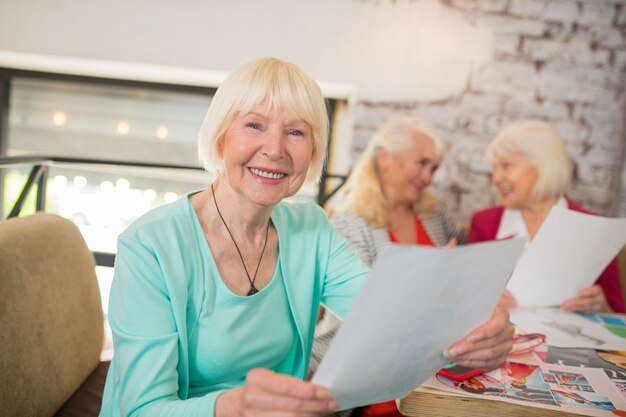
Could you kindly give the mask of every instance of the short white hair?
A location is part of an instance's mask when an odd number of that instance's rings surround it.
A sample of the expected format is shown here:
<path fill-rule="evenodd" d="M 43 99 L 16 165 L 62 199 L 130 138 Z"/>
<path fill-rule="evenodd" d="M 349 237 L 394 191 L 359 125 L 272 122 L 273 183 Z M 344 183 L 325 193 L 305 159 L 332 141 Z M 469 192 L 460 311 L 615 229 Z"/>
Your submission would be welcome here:
<path fill-rule="evenodd" d="M 269 110 L 291 112 L 305 121 L 311 127 L 313 139 L 313 151 L 312 160 L 307 175 L 307 180 L 312 181 L 318 180 L 322 170 L 327 149 L 329 124 L 326 102 L 317 83 L 296 65 L 273 58 L 263 58 L 243 65 L 229 74 L 215 93 L 200 129 L 198 140 L 198 156 L 205 170 L 216 169 L 220 172 L 223 168 L 223 158 L 220 152 L 220 147 L 225 133 L 234 118 L 239 114 L 245 114 L 261 103 L 266 103 Z"/>
<path fill-rule="evenodd" d="M 543 198 L 562 195 L 570 183 L 571 177 L 571 162 L 564 141 L 554 126 L 546 121 L 529 119 L 514 122 L 508 125 L 497 134 L 487 148 L 487 155 L 493 162 L 496 157 L 508 157 L 514 154 L 521 154 L 538 170 L 538 178 L 532 190 L 532 195 L 537 198 Z"/>

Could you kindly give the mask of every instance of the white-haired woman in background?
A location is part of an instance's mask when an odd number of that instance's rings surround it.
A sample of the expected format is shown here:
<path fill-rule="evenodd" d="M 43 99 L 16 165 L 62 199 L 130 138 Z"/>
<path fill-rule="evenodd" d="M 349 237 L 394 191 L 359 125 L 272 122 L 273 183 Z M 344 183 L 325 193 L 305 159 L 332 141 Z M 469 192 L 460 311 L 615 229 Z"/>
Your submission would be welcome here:
<path fill-rule="evenodd" d="M 500 239 L 513 236 L 528 236 L 532 241 L 553 206 L 555 206 L 586 213 L 591 213 L 570 200 L 565 194 L 571 175 L 570 159 L 563 140 L 552 124 L 539 120 L 523 120 L 512 123 L 503 129 L 496 135 L 487 148 L 487 154 L 493 164 L 492 184 L 498 189 L 501 205 L 477 212 L 473 215 L 469 237 L 470 243 Z M 617 263 L 614 259 L 597 280 L 593 286 L 580 290 L 575 298 L 565 301 L 560 307 L 565 310 L 593 313 L 614 311 L 625 312 Z M 514 307 L 518 305 L 511 293 L 506 290 L 499 303 L 504 307 Z"/>
<path fill-rule="evenodd" d="M 444 146 L 436 131 L 430 124 L 409 116 L 389 120 L 378 129 L 355 165 L 346 183 L 339 192 L 333 205 L 332 225 L 349 241 L 351 247 L 369 267 L 373 264 L 382 246 L 391 243 L 413 244 L 431 246 L 454 245 L 465 241 L 465 235 L 432 193 L 427 190 L 444 156 Z M 325 314 L 316 331 L 316 340 L 313 351 L 313 368 L 322 357 L 328 344 L 340 326 L 340 322 L 330 314 Z M 358 412 L 363 416 L 401 416 L 394 401 L 368 406 Z"/>

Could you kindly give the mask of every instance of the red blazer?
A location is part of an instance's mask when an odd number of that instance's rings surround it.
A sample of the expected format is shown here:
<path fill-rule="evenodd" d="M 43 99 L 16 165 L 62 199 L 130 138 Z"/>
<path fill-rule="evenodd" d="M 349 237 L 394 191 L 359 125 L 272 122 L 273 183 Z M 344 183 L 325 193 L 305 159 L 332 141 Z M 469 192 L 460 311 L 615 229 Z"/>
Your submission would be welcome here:
<path fill-rule="evenodd" d="M 472 216 L 470 232 L 468 238 L 468 243 L 472 243 L 495 240 L 505 208 L 501 206 L 497 206 L 477 212 Z M 596 283 L 602 287 L 608 302 L 612 309 L 616 312 L 625 313 L 626 310 L 622 294 L 622 289 L 620 279 L 620 273 L 616 258 L 613 259 L 597 280 Z M 568 208 L 575 211 L 590 214 L 595 214 L 586 210 L 567 199 Z"/>

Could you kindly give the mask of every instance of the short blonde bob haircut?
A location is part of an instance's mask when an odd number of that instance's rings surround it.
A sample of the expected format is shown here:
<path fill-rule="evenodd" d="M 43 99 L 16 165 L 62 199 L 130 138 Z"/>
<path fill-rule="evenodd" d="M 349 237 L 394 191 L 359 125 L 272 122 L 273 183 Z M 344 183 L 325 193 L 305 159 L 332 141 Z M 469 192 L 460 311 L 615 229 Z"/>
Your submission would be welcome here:
<path fill-rule="evenodd" d="M 311 127 L 313 139 L 313 154 L 307 177 L 308 182 L 318 180 L 323 166 L 328 139 L 328 115 L 325 100 L 317 83 L 296 65 L 273 58 L 263 58 L 243 65 L 230 73 L 219 87 L 212 100 L 200 129 L 198 140 L 198 156 L 205 170 L 216 169 L 221 172 L 223 168 L 223 156 L 220 150 L 224 134 L 237 114 L 245 114 L 261 103 L 267 104 L 267 111 L 287 111 L 301 118 Z"/>
<path fill-rule="evenodd" d="M 438 165 L 443 159 L 444 153 L 444 146 L 434 127 L 427 123 L 411 117 L 401 117 L 389 121 L 380 126 L 355 165 L 345 185 L 340 191 L 338 196 L 337 211 L 348 210 L 363 217 L 370 227 L 389 227 L 389 209 L 383 190 L 379 173 L 378 160 L 378 153 L 382 149 L 393 155 L 400 154 L 416 145 L 416 136 L 423 135 L 432 140 Z M 420 194 L 418 201 L 414 205 L 414 210 L 418 216 L 423 218 L 431 216 L 437 209 L 437 201 L 433 195 L 425 191 Z"/>
<path fill-rule="evenodd" d="M 531 192 L 531 197 L 538 199 L 561 196 L 569 185 L 571 177 L 571 162 L 564 141 L 554 126 L 546 121 L 529 119 L 514 122 L 508 125 L 497 134 L 488 146 L 487 155 L 492 162 L 498 157 L 505 158 L 515 154 L 522 154 L 538 171 L 538 177 Z"/>

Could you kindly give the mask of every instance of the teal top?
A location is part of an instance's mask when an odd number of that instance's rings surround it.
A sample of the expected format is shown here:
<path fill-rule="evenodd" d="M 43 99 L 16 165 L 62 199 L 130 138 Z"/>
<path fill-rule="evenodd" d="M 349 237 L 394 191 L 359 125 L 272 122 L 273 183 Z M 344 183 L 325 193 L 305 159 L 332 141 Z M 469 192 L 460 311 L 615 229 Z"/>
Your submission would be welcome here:
<path fill-rule="evenodd" d="M 190 345 L 195 348 L 190 350 L 190 382 L 189 397 L 198 397 L 217 390 L 230 389 L 243 384 L 247 373 L 250 369 L 262 367 L 279 372 L 283 371 L 283 366 L 291 366 L 284 363 L 291 350 L 296 348 L 297 330 L 290 313 L 279 261 L 275 273 L 269 284 L 257 293 L 249 297 L 239 296 L 231 292 L 221 279 L 215 263 L 211 261 L 211 280 L 207 280 L 207 292 L 215 294 L 202 306 L 197 324 L 190 338 Z M 260 337 L 254 343 L 250 343 L 250 334 L 269 335 L 273 337 Z M 235 346 L 237 355 L 232 355 Z M 212 352 L 208 356 L 205 352 Z"/>
<path fill-rule="evenodd" d="M 277 271 L 270 284 L 252 297 L 239 297 L 229 292 L 218 273 L 203 231 L 188 197 L 152 210 L 134 223 L 119 238 L 114 277 L 109 300 L 109 319 L 114 339 L 115 353 L 108 373 L 100 417 L 140 416 L 213 416 L 217 397 L 226 390 L 242 383 L 241 373 L 250 369 L 230 369 L 231 364 L 243 360 L 251 367 L 263 366 L 301 379 L 306 376 L 317 314 L 320 302 L 340 316 L 344 316 L 364 282 L 368 270 L 349 248 L 346 240 L 333 230 L 321 208 L 311 204 L 278 203 L 273 209 L 271 217 L 278 236 L 279 252 Z M 281 306 L 277 304 L 273 313 L 266 311 L 262 314 L 282 314 L 278 326 L 268 323 L 263 329 L 253 326 L 231 338 L 233 327 L 212 329 L 211 320 L 236 314 L 246 317 L 276 291 L 279 298 L 282 286 L 288 316 L 280 313 Z M 242 358 L 240 353 L 258 352 L 276 341 L 267 357 Z M 208 340 L 204 335 L 213 331 L 226 338 Z M 244 299 L 243 304 L 220 308 L 235 299 Z M 285 332 L 285 322 L 295 331 Z M 224 374 L 215 380 L 221 366 Z M 242 352 L 241 340 L 248 344 Z M 274 321 L 277 317 L 265 317 Z"/>

